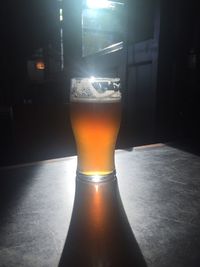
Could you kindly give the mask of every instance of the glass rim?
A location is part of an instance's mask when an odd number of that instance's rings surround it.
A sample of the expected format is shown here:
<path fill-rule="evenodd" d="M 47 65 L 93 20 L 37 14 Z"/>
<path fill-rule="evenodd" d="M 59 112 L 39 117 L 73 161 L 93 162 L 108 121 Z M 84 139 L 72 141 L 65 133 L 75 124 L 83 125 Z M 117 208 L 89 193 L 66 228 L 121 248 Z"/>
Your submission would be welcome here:
<path fill-rule="evenodd" d="M 121 100 L 121 94 L 120 89 L 121 83 L 120 78 L 110 78 L 102 77 L 104 78 L 96 77 L 78 77 L 76 78 L 72 78 L 71 80 L 70 97 L 70 102 L 75 102 L 80 101 L 84 102 L 88 101 L 92 102 L 116 102 L 120 100 Z"/>

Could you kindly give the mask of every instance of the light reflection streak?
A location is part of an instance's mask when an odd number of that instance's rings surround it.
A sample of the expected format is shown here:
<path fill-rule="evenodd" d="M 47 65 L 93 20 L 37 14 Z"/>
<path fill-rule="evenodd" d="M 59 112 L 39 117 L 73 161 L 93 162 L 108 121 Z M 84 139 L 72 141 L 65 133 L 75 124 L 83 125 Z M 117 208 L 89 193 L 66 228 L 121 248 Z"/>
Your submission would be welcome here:
<path fill-rule="evenodd" d="M 99 187 L 98 189 L 98 185 L 95 185 L 96 194 L 97 192 L 98 194 Z"/>

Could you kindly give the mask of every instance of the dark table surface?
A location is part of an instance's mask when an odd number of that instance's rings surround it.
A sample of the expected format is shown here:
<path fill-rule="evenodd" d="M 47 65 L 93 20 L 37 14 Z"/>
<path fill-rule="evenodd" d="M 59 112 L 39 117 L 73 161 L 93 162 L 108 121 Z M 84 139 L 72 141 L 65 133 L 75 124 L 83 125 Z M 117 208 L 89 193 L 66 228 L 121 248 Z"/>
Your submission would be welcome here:
<path fill-rule="evenodd" d="M 200 157 L 173 147 L 160 144 L 153 146 L 140 147 L 133 149 L 116 151 L 116 161 L 118 182 L 122 200 L 130 223 L 138 243 L 149 267 L 200 267 Z M 69 157 L 60 159 L 2 168 L 0 170 L 0 266 L 10 267 L 15 266 L 33 267 L 48 266 L 57 266 L 68 230 L 73 204 L 75 185 L 76 157 Z"/>

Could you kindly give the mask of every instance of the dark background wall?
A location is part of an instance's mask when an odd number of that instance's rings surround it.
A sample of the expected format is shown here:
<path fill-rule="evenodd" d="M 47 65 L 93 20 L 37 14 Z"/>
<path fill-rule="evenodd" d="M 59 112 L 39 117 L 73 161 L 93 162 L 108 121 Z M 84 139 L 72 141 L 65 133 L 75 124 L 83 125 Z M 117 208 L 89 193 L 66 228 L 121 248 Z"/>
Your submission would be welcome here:
<path fill-rule="evenodd" d="M 199 133 L 198 129 L 199 113 L 199 89 L 199 51 L 200 47 L 199 40 L 199 34 L 200 30 L 199 26 L 199 9 L 196 1 L 175 1 L 177 2 L 169 1 L 161 1 L 160 18 L 160 34 L 159 55 L 160 55 L 158 67 L 158 92 L 157 117 L 159 130 L 157 135 L 161 138 L 166 138 L 168 136 L 179 138 L 187 137 L 194 140 L 194 141 L 198 147 L 198 137 Z"/>
<path fill-rule="evenodd" d="M 41 1 L 37 0 L 33 1 L 18 0 L 20 1 L 5 1 L 1 6 L 1 29 L 0 27 L 1 35 L 1 43 L 0 41 L 1 49 L 1 86 L 0 103 L 4 104 L 6 103 L 10 103 L 14 104 L 23 102 L 24 90 L 26 90 L 28 81 L 27 64 L 27 60 L 30 59 L 35 50 L 41 47 L 45 48 L 50 44 L 57 46 L 58 38 L 59 15 L 57 11 L 57 1 L 52 0 L 46 1 L 48 0 Z"/>
<path fill-rule="evenodd" d="M 126 45 L 124 51 L 100 57 L 95 57 L 82 61 L 81 56 L 81 29 L 80 25 L 81 1 L 66 1 L 63 7 L 64 15 L 63 29 L 64 39 L 64 52 L 65 68 L 54 81 L 50 77 L 43 83 L 32 83 L 28 77 L 27 68 L 27 62 L 33 55 L 35 50 L 42 47 L 47 52 L 50 44 L 55 50 L 60 50 L 60 39 L 59 4 L 55 0 L 32 1 L 21 0 L 16 2 L 8 1 L 1 5 L 0 13 L 1 53 L 1 60 L 0 75 L 1 79 L 0 94 L 0 114 L 1 132 L 0 136 L 1 158 L 1 165 L 39 160 L 75 154 L 75 146 L 69 120 L 68 99 L 70 78 L 81 73 L 84 65 L 86 74 L 94 66 L 98 74 L 112 73 L 121 77 L 125 88 L 123 94 L 124 100 L 123 119 L 117 147 L 126 147 L 157 142 L 164 142 L 191 139 L 197 148 L 199 144 L 198 138 L 199 134 L 198 126 L 199 118 L 200 26 L 199 11 L 196 1 L 178 1 L 141 0 L 127 1 L 126 8 L 127 17 L 126 38 Z M 32 102 L 25 102 L 27 95 Z M 48 60 L 48 52 L 44 56 Z"/>

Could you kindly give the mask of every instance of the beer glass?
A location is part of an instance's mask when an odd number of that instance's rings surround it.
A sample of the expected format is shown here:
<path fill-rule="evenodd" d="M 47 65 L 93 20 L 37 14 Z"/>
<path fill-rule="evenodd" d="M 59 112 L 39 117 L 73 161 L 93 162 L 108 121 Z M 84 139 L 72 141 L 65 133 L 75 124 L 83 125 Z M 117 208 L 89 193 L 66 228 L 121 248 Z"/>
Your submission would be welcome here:
<path fill-rule="evenodd" d="M 118 185 L 115 171 L 114 152 L 116 140 L 119 129 L 121 117 L 121 103 L 120 82 L 120 78 L 74 78 L 71 82 L 70 104 L 71 122 L 76 142 L 78 158 L 77 168 L 75 197 L 71 220 L 67 236 L 59 264 L 59 267 L 132 267 L 146 267 L 146 264 L 132 231 L 125 213 L 118 189 Z"/>
<path fill-rule="evenodd" d="M 120 82 L 120 78 L 76 78 L 71 80 L 70 106 L 71 122 L 77 146 L 78 159 L 77 174 L 79 178 L 96 182 L 108 179 L 115 173 L 114 152 L 117 136 L 119 129 L 121 117 L 121 103 Z"/>

